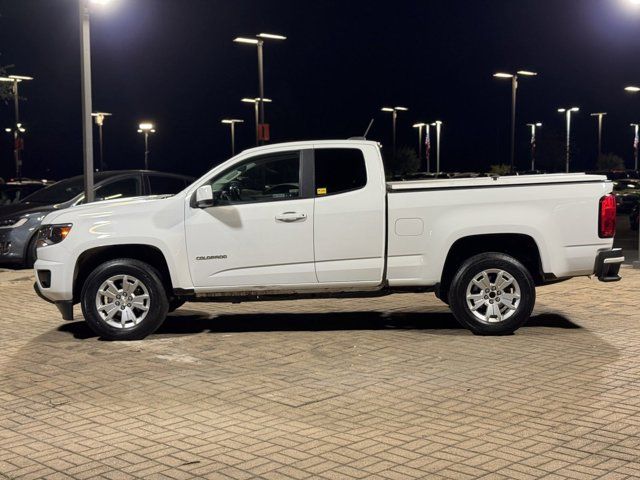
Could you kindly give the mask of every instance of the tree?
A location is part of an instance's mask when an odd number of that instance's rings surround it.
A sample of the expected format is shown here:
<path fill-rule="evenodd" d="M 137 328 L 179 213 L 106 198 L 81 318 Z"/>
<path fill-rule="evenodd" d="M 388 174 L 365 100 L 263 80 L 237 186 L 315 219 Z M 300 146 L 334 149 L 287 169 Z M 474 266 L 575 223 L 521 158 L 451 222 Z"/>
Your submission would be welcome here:
<path fill-rule="evenodd" d="M 11 83 L 5 82 L 0 82 L 0 102 L 7 103 L 12 99 L 12 88 Z M 6 69 L 12 66 L 4 66 L 0 65 L 0 76 L 4 77 L 8 76 L 7 75 Z"/>
<path fill-rule="evenodd" d="M 597 162 L 597 166 L 598 170 L 621 170 L 625 169 L 624 161 L 621 157 L 611 153 L 599 155 Z"/>
<path fill-rule="evenodd" d="M 499 175 L 506 175 L 510 173 L 511 169 L 510 165 L 504 164 L 494 164 L 496 165 L 491 165 L 490 169 L 490 173 L 492 174 Z"/>
<path fill-rule="evenodd" d="M 419 171 L 420 167 L 420 161 L 415 150 L 415 149 L 406 146 L 398 148 L 395 160 L 393 157 L 393 151 L 384 151 L 384 158 L 385 168 L 388 174 L 395 175 L 402 175 Z"/>

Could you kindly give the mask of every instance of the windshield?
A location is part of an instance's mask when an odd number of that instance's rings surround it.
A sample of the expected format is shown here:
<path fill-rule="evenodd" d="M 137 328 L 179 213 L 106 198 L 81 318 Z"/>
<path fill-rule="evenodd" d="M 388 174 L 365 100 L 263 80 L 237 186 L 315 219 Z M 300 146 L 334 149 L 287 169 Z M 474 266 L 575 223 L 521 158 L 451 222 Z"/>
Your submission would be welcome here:
<path fill-rule="evenodd" d="M 69 179 L 58 182 L 50 186 L 40 190 L 24 198 L 23 202 L 28 203 L 35 203 L 47 205 L 52 205 L 67 202 L 83 192 L 84 188 L 82 178 Z"/>

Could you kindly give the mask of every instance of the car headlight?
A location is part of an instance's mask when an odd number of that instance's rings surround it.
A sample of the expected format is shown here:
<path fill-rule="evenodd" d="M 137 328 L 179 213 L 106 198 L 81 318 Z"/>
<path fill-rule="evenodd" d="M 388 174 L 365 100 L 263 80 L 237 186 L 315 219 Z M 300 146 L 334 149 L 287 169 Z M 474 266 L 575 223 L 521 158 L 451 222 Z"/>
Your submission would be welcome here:
<path fill-rule="evenodd" d="M 59 225 L 47 225 L 40 228 L 38 235 L 37 248 L 57 244 L 63 241 L 69 234 L 73 224 L 61 224 Z"/>
<path fill-rule="evenodd" d="M 17 218 L 10 218 L 0 219 L 0 228 L 15 228 L 19 227 L 23 225 L 28 221 L 28 217 L 19 217 Z"/>

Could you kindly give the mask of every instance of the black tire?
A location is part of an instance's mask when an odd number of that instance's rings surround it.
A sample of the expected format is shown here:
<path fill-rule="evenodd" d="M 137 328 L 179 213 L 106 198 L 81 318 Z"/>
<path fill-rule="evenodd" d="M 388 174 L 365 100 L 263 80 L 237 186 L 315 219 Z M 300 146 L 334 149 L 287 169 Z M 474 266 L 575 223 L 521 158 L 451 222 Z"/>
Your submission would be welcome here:
<path fill-rule="evenodd" d="M 454 277 L 449 290 L 449 305 L 459 323 L 477 335 L 504 335 L 511 334 L 523 325 L 530 317 L 534 307 L 536 295 L 535 284 L 531 275 L 527 268 L 516 259 L 508 255 L 494 252 L 481 254 L 470 258 L 463 263 Z M 520 290 L 520 298 L 515 311 L 505 310 L 504 316 L 510 315 L 504 320 L 498 322 L 498 315 L 494 316 L 488 321 L 483 321 L 476 316 L 467 302 L 467 290 L 474 279 L 484 272 L 498 270 L 503 271 L 517 282 Z M 487 315 L 491 317 L 488 303 L 499 305 L 490 295 L 499 300 L 496 292 L 504 293 L 498 290 L 490 292 L 479 301 L 483 304 L 478 310 L 478 315 Z M 484 294 L 479 288 L 475 287 L 479 292 L 475 295 Z M 495 282 L 498 286 L 497 274 Z M 513 285 L 507 288 L 514 289 Z"/>
<path fill-rule="evenodd" d="M 186 300 L 183 299 L 179 297 L 174 297 L 169 300 L 169 306 L 168 311 L 169 313 L 173 312 L 178 309 L 186 303 Z"/>
<path fill-rule="evenodd" d="M 89 276 L 84 284 L 81 295 L 81 306 L 84 317 L 91 329 L 102 338 L 108 340 L 141 340 L 155 331 L 165 320 L 169 306 L 167 295 L 159 274 L 151 265 L 134 259 L 121 258 L 105 262 L 97 267 Z M 118 328 L 110 325 L 103 319 L 96 306 L 96 297 L 101 286 L 107 279 L 118 275 L 129 275 L 135 277 L 146 287 L 149 297 L 149 308 L 144 318 L 137 325 L 126 328 Z"/>
<path fill-rule="evenodd" d="M 38 234 L 37 236 L 37 232 L 30 240 L 27 246 L 25 257 L 25 267 L 29 269 L 33 268 L 34 264 L 37 259 L 37 240 Z"/>

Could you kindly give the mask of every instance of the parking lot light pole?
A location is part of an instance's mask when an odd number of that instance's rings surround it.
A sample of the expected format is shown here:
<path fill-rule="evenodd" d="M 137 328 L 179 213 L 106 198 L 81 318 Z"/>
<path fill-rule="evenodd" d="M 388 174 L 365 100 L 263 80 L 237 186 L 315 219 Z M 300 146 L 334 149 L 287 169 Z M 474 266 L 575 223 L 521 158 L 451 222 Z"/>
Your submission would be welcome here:
<path fill-rule="evenodd" d="M 105 118 L 112 115 L 111 113 L 103 112 L 95 112 L 91 114 L 93 118 L 94 116 L 95 123 L 98 127 L 99 135 L 99 144 L 100 164 L 99 162 L 100 167 L 100 171 L 104 171 L 104 160 L 103 137 L 103 127 Z"/>
<path fill-rule="evenodd" d="M 519 76 L 537 76 L 536 72 L 525 70 L 520 70 L 515 73 L 516 74 L 500 72 L 494 74 L 494 78 L 505 79 L 510 79 L 512 87 L 511 118 L 511 134 L 510 157 L 510 168 L 512 174 L 515 170 L 515 142 L 516 120 L 517 93 Z"/>
<path fill-rule="evenodd" d="M 559 108 L 557 112 L 565 114 L 566 118 L 566 173 L 569 173 L 570 169 L 570 154 L 571 132 L 571 119 L 572 113 L 576 113 L 580 111 L 578 107 L 572 107 L 570 108 Z"/>
<path fill-rule="evenodd" d="M 602 144 L 603 122 L 603 118 L 608 114 L 605 112 L 599 112 L 597 113 L 592 113 L 591 116 L 593 117 L 597 117 L 598 121 L 598 157 L 599 159 L 602 155 Z"/>
<path fill-rule="evenodd" d="M 155 126 L 151 122 L 139 123 L 138 133 L 144 134 L 145 149 L 144 156 L 144 160 L 145 170 L 149 170 L 149 156 L 150 152 L 149 147 L 149 134 L 155 134 L 156 132 Z"/>
<path fill-rule="evenodd" d="M 422 166 L 422 132 L 424 128 L 426 125 L 426 123 L 417 123 L 413 125 L 414 126 L 412 127 L 418 129 L 418 157 L 420 164 L 420 169 Z"/>
<path fill-rule="evenodd" d="M 637 157 L 638 149 L 638 128 L 636 125 L 636 136 L 635 145 L 636 145 L 634 153 L 635 153 L 635 170 L 638 171 L 638 155 Z M 638 260 L 633 263 L 633 267 L 640 270 L 640 230 L 639 228 L 638 243 Z M 634 86 L 626 86 L 624 90 L 630 93 L 635 94 L 640 93 L 640 87 Z"/>
<path fill-rule="evenodd" d="M 256 45 L 257 49 L 258 61 L 259 91 L 258 102 L 259 100 L 259 119 L 261 125 L 265 125 L 265 110 L 264 105 L 265 101 L 264 82 L 264 62 L 263 49 L 265 40 L 286 40 L 287 37 L 282 35 L 266 33 L 260 33 L 255 36 L 255 38 L 241 37 L 236 37 L 233 42 L 245 44 Z M 260 144 L 264 143 L 264 139 L 260 138 L 258 143 Z"/>
<path fill-rule="evenodd" d="M 19 84 L 23 81 L 29 81 L 34 79 L 32 77 L 21 75 L 10 75 L 6 77 L 0 77 L 0 81 L 8 83 L 12 83 L 12 93 L 14 104 L 14 112 L 15 116 L 14 121 L 15 128 L 12 129 L 14 137 L 14 153 L 16 177 L 21 179 L 22 175 L 22 159 L 21 154 L 24 147 L 24 141 L 21 134 L 25 131 L 21 128 L 21 124 L 19 108 Z"/>
<path fill-rule="evenodd" d="M 220 123 L 227 124 L 230 126 L 231 143 L 231 157 L 235 156 L 235 125 L 239 123 L 244 123 L 244 120 L 238 119 L 223 119 Z"/>
<path fill-rule="evenodd" d="M 254 105 L 255 124 L 256 132 L 256 145 L 260 145 L 260 139 L 259 126 L 260 122 L 259 117 L 259 105 L 262 103 L 260 98 L 243 98 L 241 101 L 244 103 L 249 103 Z M 273 101 L 265 97 L 262 101 L 264 103 L 270 103 Z"/>
<path fill-rule="evenodd" d="M 440 175 L 440 169 L 441 147 L 441 134 L 443 122 L 438 120 L 430 124 L 436 127 L 436 173 Z"/>
<path fill-rule="evenodd" d="M 105 5 L 111 0 L 79 0 L 81 72 L 82 116 L 83 140 L 83 162 L 84 184 L 85 201 L 88 203 L 94 201 L 94 163 L 93 150 L 92 111 L 92 92 L 91 69 L 90 36 L 90 4 L 96 4 Z"/>
<path fill-rule="evenodd" d="M 640 124 L 636 123 L 632 123 L 630 126 L 634 128 L 635 135 L 634 138 L 634 170 L 637 171 L 638 169 L 638 156 L 640 145 Z"/>
<path fill-rule="evenodd" d="M 408 111 L 408 108 L 400 106 L 394 107 L 384 107 L 380 110 L 384 112 L 392 113 L 392 157 L 395 164 L 397 152 L 397 117 L 399 111 Z"/>
<path fill-rule="evenodd" d="M 531 172 L 535 171 L 535 165 L 536 143 L 536 134 L 537 128 L 543 127 L 541 122 L 528 124 L 526 125 L 531 128 L 531 139 L 530 143 L 531 149 Z"/>

